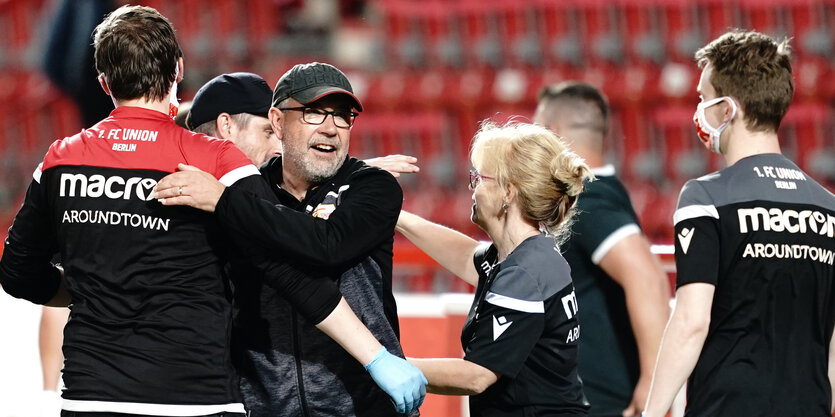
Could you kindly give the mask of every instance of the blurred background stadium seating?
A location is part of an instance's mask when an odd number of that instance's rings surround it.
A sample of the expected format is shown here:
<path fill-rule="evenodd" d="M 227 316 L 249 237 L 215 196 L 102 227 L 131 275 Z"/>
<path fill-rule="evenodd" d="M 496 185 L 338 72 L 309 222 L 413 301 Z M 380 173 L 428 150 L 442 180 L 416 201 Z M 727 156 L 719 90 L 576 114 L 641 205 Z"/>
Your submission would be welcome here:
<path fill-rule="evenodd" d="M 835 180 L 835 0 L 370 0 L 140 0 L 132 2 L 156 7 L 174 23 L 184 48 L 186 72 L 179 96 L 188 101 L 204 82 L 222 72 L 249 71 L 262 75 L 271 85 L 293 64 L 315 60 L 333 63 L 347 73 L 366 109 L 357 120 L 352 134 L 351 153 L 360 158 L 400 153 L 418 156 L 421 174 L 400 177 L 405 195 L 404 208 L 477 237 L 484 235 L 468 221 L 471 203 L 466 180 L 469 140 L 483 118 L 528 120 L 534 110 L 536 94 L 542 85 L 568 79 L 584 80 L 603 89 L 610 99 L 613 117 L 607 152 L 624 179 L 646 234 L 657 244 L 672 243 L 671 220 L 680 186 L 688 179 L 721 168 L 721 159 L 707 153 L 696 139 L 691 119 L 698 99 L 695 89 L 699 74 L 692 57 L 696 49 L 728 29 L 739 27 L 792 38 L 796 87 L 795 99 L 779 133 L 784 151 L 811 175 L 831 188 Z M 0 227 L 5 231 L 19 206 L 33 170 L 52 141 L 82 129 L 75 103 L 49 83 L 41 69 L 45 42 L 56 2 L 48 0 L 0 0 Z M 398 235 L 395 252 L 395 289 L 409 294 L 469 291 Z"/>
<path fill-rule="evenodd" d="M 607 151 L 627 184 L 646 233 L 656 243 L 671 242 L 671 218 L 679 188 L 685 180 L 722 167 L 720 159 L 706 153 L 695 139 L 691 118 L 698 99 L 694 89 L 699 73 L 691 57 L 697 48 L 729 28 L 740 27 L 793 38 L 796 97 L 780 133 L 785 152 L 820 181 L 835 183 L 835 122 L 833 116 L 835 96 L 835 0 L 582 0 L 567 2 L 544 0 L 387 0 L 383 1 L 269 0 L 238 2 L 231 0 L 148 0 L 138 2 L 157 8 L 174 23 L 185 51 L 186 75 L 179 94 L 188 101 L 201 84 L 219 73 L 244 70 L 259 73 L 272 85 L 292 64 L 314 60 L 330 61 L 347 72 L 367 109 L 358 119 L 352 136 L 351 153 L 361 158 L 401 152 L 419 157 L 422 173 L 400 179 L 405 192 L 405 208 L 476 236 L 479 232 L 468 220 L 470 198 L 466 188 L 467 148 L 480 119 L 530 118 L 541 85 L 566 79 L 583 79 L 605 90 L 614 113 Z M 50 84 L 41 71 L 45 39 L 56 3 L 46 0 L 0 0 L 0 217 L 4 227 L 17 208 L 34 167 L 52 141 L 81 129 L 75 104 Z M 438 292 L 459 289 L 406 243 L 398 241 L 397 288 L 403 291 Z"/>
<path fill-rule="evenodd" d="M 272 85 L 292 64 L 314 60 L 330 61 L 347 72 L 367 109 L 355 124 L 350 152 L 359 158 L 401 152 L 419 157 L 422 173 L 400 179 L 405 192 L 404 208 L 477 236 L 480 232 L 468 221 L 470 198 L 466 188 L 467 148 L 480 119 L 530 118 L 541 85 L 566 79 L 583 79 L 605 90 L 614 113 L 607 151 L 627 184 L 646 233 L 656 243 L 671 242 L 671 218 L 679 188 L 685 180 L 722 167 L 720 159 L 706 153 L 695 139 L 691 119 L 698 98 L 694 91 L 699 72 L 691 60 L 694 50 L 730 27 L 740 27 L 793 38 L 796 98 L 780 132 L 785 152 L 820 181 L 835 183 L 834 120 L 835 96 L 835 0 L 580 0 L 569 2 L 542 0 L 387 0 L 383 1 L 265 0 L 238 2 L 231 0 L 148 0 L 138 2 L 157 8 L 173 21 L 185 51 L 186 75 L 179 97 L 188 101 L 203 82 L 220 73 L 245 70 L 259 73 Z M 45 39 L 56 2 L 45 0 L 0 0 L 0 205 L 0 226 L 7 226 L 22 197 L 32 171 L 51 141 L 80 130 L 76 105 L 49 83 L 41 71 Z M 406 243 L 398 240 L 396 286 L 401 291 L 438 292 L 461 289 Z"/>

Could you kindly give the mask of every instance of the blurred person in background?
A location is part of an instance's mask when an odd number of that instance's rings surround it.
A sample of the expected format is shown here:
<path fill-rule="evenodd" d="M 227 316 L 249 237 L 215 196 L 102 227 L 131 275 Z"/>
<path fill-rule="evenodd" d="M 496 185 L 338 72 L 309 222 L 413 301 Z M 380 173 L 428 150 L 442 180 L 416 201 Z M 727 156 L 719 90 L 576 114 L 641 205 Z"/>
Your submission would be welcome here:
<path fill-rule="evenodd" d="M 269 197 L 269 192 L 252 163 L 230 143 L 191 133 L 175 125 L 172 118 L 176 113 L 176 86 L 183 74 L 182 54 L 171 23 L 154 9 L 139 6 L 118 8 L 96 27 L 94 41 L 100 86 L 110 95 L 116 107 L 107 118 L 76 135 L 54 142 L 35 172 L 23 204 L 8 235 L 0 264 L 0 283 L 7 293 L 42 305 L 72 306 L 63 345 L 65 357 L 62 416 L 153 415 L 161 416 L 244 415 L 230 354 L 229 335 L 231 308 L 228 283 L 222 272 L 230 239 L 266 272 L 265 276 L 318 327 L 334 337 L 360 361 L 400 404 L 417 407 L 424 380 L 419 371 L 402 359 L 390 355 L 359 322 L 331 282 L 266 257 L 240 233 L 232 232 L 222 237 L 213 218 L 197 211 L 164 207 L 153 201 L 153 185 L 183 161 L 206 169 L 230 186 Z M 49 262 L 60 251 L 63 269 Z"/>
<path fill-rule="evenodd" d="M 43 68 L 47 77 L 77 104 L 83 126 L 91 126 L 109 114 L 113 107 L 110 97 L 100 89 L 97 79 L 92 38 L 93 31 L 104 16 L 115 9 L 118 3 L 126 3 L 121 0 L 63 0 L 58 3 L 53 20 L 49 24 L 50 31 L 44 55 Z"/>
<path fill-rule="evenodd" d="M 424 372 L 429 382 L 428 392 L 450 395 L 469 395 L 471 416 L 586 416 L 588 407 L 577 370 L 579 338 L 578 305 L 569 267 L 555 244 L 567 235 L 577 198 L 592 173 L 578 156 L 568 150 L 557 135 L 542 126 L 512 122 L 502 127 L 484 122 L 474 138 L 471 154 L 472 165 L 469 186 L 473 193 L 472 221 L 488 234 L 492 242 L 485 243 L 407 212 L 400 213 L 397 230 L 444 267 L 476 288 L 475 297 L 461 335 L 464 358 L 409 359 Z"/>
<path fill-rule="evenodd" d="M 670 289 L 668 279 L 641 230 L 627 191 L 616 175 L 614 165 L 604 163 L 604 141 L 608 132 L 609 107 L 606 99 L 598 89 L 586 83 L 568 81 L 546 86 L 540 91 L 533 121 L 550 129 L 565 138 L 570 148 L 591 166 L 596 180 L 588 183 L 577 205 L 577 212 L 571 233 L 561 250 L 572 271 L 578 302 L 583 310 L 579 363 L 579 372 L 586 395 L 591 405 L 590 416 L 603 417 L 638 416 L 643 409 L 649 390 L 653 370 L 665 324 L 669 317 Z"/>
<path fill-rule="evenodd" d="M 674 218 L 677 277 L 676 303 L 663 338 L 645 414 L 649 417 L 664 417 L 680 387 L 687 381 L 686 416 L 831 417 L 835 375 L 835 347 L 832 336 L 835 323 L 835 268 L 833 262 L 835 243 L 835 197 L 782 154 L 777 132 L 791 102 L 794 89 L 788 40 L 778 41 L 760 33 L 735 30 L 724 34 L 696 52 L 695 57 L 702 71 L 697 90 L 701 100 L 694 116 L 698 137 L 707 149 L 723 156 L 727 168 L 688 182 L 682 188 Z"/>
<path fill-rule="evenodd" d="M 207 174 L 188 168 L 159 182 L 158 197 L 165 198 L 165 204 L 185 204 L 215 212 L 222 222 L 251 236 L 253 242 L 277 254 L 287 254 L 331 278 L 366 325 L 390 352 L 402 357 L 396 306 L 392 291 L 392 254 L 394 229 L 402 202 L 402 189 L 391 174 L 348 156 L 351 128 L 362 106 L 346 76 L 335 67 L 321 62 L 296 65 L 281 77 L 269 101 L 257 100 L 259 116 L 244 116 L 261 122 L 263 112 L 269 110 L 269 122 L 282 145 L 282 156 L 269 159 L 260 171 L 281 204 L 277 205 L 228 188 Z M 365 371 L 333 341 L 327 338 L 271 287 L 243 279 L 236 287 L 237 314 L 234 340 L 241 355 L 242 394 L 253 416 L 396 416 L 406 411 L 399 403 L 396 408 Z M 232 132 L 235 116 L 226 119 L 220 108 L 231 107 L 229 89 L 243 80 L 240 75 L 227 75 L 214 79 L 196 94 L 190 118 L 191 125 L 208 124 L 209 129 Z M 266 95 L 263 83 L 249 75 L 248 80 L 258 88 L 250 97 Z M 181 195 L 175 185 L 182 185 L 190 192 Z M 263 137 L 268 132 L 255 129 Z"/>

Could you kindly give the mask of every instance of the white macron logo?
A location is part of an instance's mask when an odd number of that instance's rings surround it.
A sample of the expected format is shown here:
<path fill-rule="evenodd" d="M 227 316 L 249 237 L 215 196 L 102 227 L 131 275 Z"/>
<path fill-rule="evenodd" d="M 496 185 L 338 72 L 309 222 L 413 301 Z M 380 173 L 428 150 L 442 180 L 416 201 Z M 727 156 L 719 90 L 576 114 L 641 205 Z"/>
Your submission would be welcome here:
<path fill-rule="evenodd" d="M 756 232 L 762 230 L 775 232 L 804 233 L 811 232 L 822 236 L 835 237 L 835 216 L 818 211 L 806 210 L 799 211 L 793 210 L 783 210 L 776 208 L 753 207 L 745 209 L 738 209 L 738 214 L 740 233 Z"/>
<path fill-rule="evenodd" d="M 688 250 L 689 246 L 695 230 L 695 228 L 683 228 L 681 232 L 679 233 L 678 238 L 684 254 L 686 254 Z"/>
<path fill-rule="evenodd" d="M 493 316 L 493 325 L 494 341 L 498 339 L 509 327 L 512 323 L 512 321 L 508 321 L 504 316 L 499 317 Z"/>
<path fill-rule="evenodd" d="M 156 180 L 149 178 L 132 177 L 127 179 L 117 176 L 113 176 L 106 178 L 102 175 L 96 174 L 89 177 L 83 174 L 61 173 L 59 196 L 64 197 L 76 197 L 74 196 L 97 198 L 104 196 L 111 199 L 131 199 L 134 195 L 145 202 L 153 199 L 153 189 L 157 184 Z"/>

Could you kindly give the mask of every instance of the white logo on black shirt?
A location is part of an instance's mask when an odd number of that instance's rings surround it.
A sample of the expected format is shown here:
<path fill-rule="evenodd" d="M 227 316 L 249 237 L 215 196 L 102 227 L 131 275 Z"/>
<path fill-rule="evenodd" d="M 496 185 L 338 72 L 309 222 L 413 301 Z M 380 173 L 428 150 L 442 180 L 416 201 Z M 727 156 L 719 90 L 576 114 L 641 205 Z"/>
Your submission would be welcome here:
<path fill-rule="evenodd" d="M 825 235 L 831 238 L 835 236 L 835 217 L 829 214 L 818 211 L 806 210 L 797 211 L 788 209 L 754 207 L 737 210 L 739 223 L 740 233 L 756 232 L 762 229 L 766 231 L 796 233 L 807 233 L 807 231 L 820 235 Z"/>
<path fill-rule="evenodd" d="M 484 274 L 489 276 L 489 275 L 492 270 L 493 266 L 489 261 L 485 260 L 480 265 Z"/>
<path fill-rule="evenodd" d="M 512 321 L 508 321 L 506 317 L 504 316 L 499 317 L 493 316 L 493 331 L 494 341 L 498 339 L 509 327 L 513 323 Z"/>
<path fill-rule="evenodd" d="M 99 174 L 92 175 L 88 177 L 83 174 L 77 174 L 61 173 L 59 196 L 64 197 L 87 197 L 98 198 L 103 196 L 112 199 L 129 199 L 134 195 L 145 202 L 153 199 L 153 189 L 157 184 L 156 180 L 149 178 L 132 177 L 127 179 L 117 176 L 105 177 Z"/>
<path fill-rule="evenodd" d="M 571 293 L 561 298 L 562 303 L 565 312 L 568 319 L 572 319 L 576 315 L 578 311 L 578 305 L 575 291 L 572 291 Z"/>
<path fill-rule="evenodd" d="M 679 234 L 678 237 L 683 253 L 686 254 L 689 248 L 689 246 L 695 230 L 695 228 L 683 228 Z"/>

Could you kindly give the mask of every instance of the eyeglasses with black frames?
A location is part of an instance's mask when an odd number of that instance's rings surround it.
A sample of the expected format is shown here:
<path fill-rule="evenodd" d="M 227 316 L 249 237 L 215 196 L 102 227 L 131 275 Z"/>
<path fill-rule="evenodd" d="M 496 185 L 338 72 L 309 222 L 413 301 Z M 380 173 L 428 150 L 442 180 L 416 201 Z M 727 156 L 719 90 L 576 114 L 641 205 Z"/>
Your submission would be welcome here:
<path fill-rule="evenodd" d="M 476 186 L 478 186 L 482 181 L 486 179 L 492 180 L 496 179 L 494 177 L 486 176 L 479 173 L 475 170 L 469 170 L 469 189 L 474 190 Z"/>
<path fill-rule="evenodd" d="M 305 123 L 313 125 L 321 125 L 326 119 L 328 115 L 332 116 L 335 126 L 342 128 L 350 128 L 359 114 L 352 111 L 330 111 L 319 108 L 302 106 L 298 107 L 277 108 L 278 110 L 287 111 L 287 110 L 302 111 L 302 119 Z"/>

